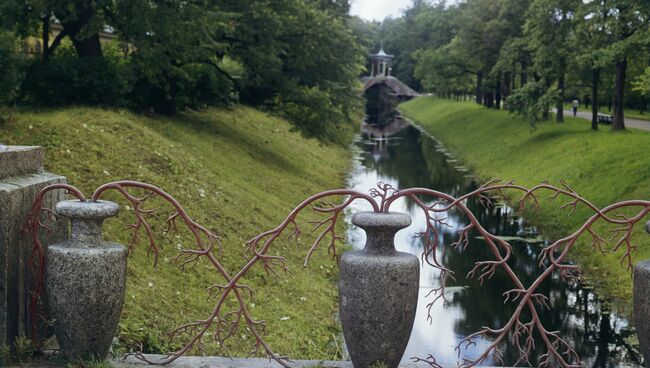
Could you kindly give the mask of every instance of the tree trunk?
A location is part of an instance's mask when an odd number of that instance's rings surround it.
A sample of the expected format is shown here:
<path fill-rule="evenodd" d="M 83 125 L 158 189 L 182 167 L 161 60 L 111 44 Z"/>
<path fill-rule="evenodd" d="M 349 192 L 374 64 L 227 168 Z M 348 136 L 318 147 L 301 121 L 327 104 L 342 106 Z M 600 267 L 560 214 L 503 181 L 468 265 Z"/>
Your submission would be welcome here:
<path fill-rule="evenodd" d="M 501 107 L 501 101 L 502 97 L 501 90 L 502 87 L 501 82 L 501 73 L 497 73 L 496 79 L 495 94 L 495 103 L 494 108 L 496 109 L 500 109 Z"/>
<path fill-rule="evenodd" d="M 624 117 L 624 90 L 626 73 L 627 63 L 627 58 L 623 57 L 622 59 L 616 61 L 616 67 L 615 90 L 614 106 L 613 121 L 611 129 L 613 131 L 625 130 Z"/>
<path fill-rule="evenodd" d="M 78 41 L 76 34 L 73 38 L 73 46 L 74 46 L 78 56 L 81 58 L 99 58 L 103 57 L 99 35 L 96 33 L 86 38 Z"/>
<path fill-rule="evenodd" d="M 72 19 L 69 21 L 62 21 L 62 25 L 66 33 L 70 38 L 79 58 L 101 58 L 103 55 L 98 32 L 87 34 L 84 29 L 87 26 L 92 22 L 96 11 L 92 5 L 92 2 L 80 1 L 82 2 L 76 2 L 74 11 L 65 10 L 59 14 L 53 14 L 59 19 Z M 85 35 L 81 39 L 81 34 Z"/>
<path fill-rule="evenodd" d="M 486 90 L 484 94 L 483 101 L 484 99 L 484 106 L 488 108 L 492 108 L 494 105 L 494 95 L 493 91 L 488 91 Z"/>
<path fill-rule="evenodd" d="M 168 84 L 169 88 L 169 93 L 166 97 L 168 103 L 162 108 L 164 114 L 171 115 L 177 115 L 177 87 L 176 78 L 172 77 L 166 72 L 164 72 L 163 75 Z"/>
<path fill-rule="evenodd" d="M 511 82 L 511 76 L 515 76 L 511 72 L 508 72 L 504 73 L 504 79 L 502 91 L 503 98 L 504 102 L 506 101 L 510 94 Z"/>
<path fill-rule="evenodd" d="M 482 83 L 483 85 L 483 72 L 478 70 L 477 74 L 476 93 L 476 103 L 480 105 L 481 105 L 483 101 L 482 97 L 483 93 L 482 89 L 483 89 Z"/>
<path fill-rule="evenodd" d="M 42 52 L 42 57 L 43 63 L 47 61 L 49 57 L 49 45 L 50 23 L 50 18 L 49 14 L 42 17 L 42 45 L 43 43 Z"/>
<path fill-rule="evenodd" d="M 525 61 L 522 61 L 521 64 L 521 82 L 520 87 L 523 87 L 527 82 L 527 76 L 528 78 L 527 71 L 527 65 Z"/>
<path fill-rule="evenodd" d="M 549 120 L 550 116 L 550 110 L 551 106 L 546 102 L 543 107 L 542 119 L 546 121 Z M 551 84 L 552 81 L 548 77 L 544 77 L 544 85 L 546 89 L 550 88 Z M 533 76 L 536 82 L 542 81 L 542 77 L 540 73 L 536 71 Z"/>
<path fill-rule="evenodd" d="M 592 71 L 592 117 L 591 128 L 594 130 L 598 130 L 598 108 L 599 104 L 598 99 L 598 94 L 600 74 L 600 68 L 593 68 Z"/>
<path fill-rule="evenodd" d="M 558 77 L 558 86 L 559 94 L 556 106 L 557 111 L 556 116 L 556 123 L 563 123 L 564 111 L 564 97 L 565 77 L 565 73 L 563 70 Z"/>
<path fill-rule="evenodd" d="M 613 102 L 611 93 L 609 93 L 608 98 L 608 110 L 611 114 L 612 110 L 612 106 Z"/>

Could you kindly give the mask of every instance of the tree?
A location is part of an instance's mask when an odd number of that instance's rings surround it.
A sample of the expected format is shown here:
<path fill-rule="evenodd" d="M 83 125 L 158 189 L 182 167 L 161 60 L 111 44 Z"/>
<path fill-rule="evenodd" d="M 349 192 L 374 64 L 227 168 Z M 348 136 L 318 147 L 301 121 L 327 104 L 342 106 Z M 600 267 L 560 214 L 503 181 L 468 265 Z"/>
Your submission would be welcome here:
<path fill-rule="evenodd" d="M 336 134 L 336 127 L 350 121 L 352 110 L 360 103 L 354 94 L 367 52 L 359 45 L 357 37 L 349 25 L 350 18 L 338 11 L 338 7 L 321 9 L 321 1 L 276 0 L 248 1 L 233 0 L 219 2 L 219 9 L 234 16 L 234 27 L 220 37 L 228 44 L 227 55 L 245 67 L 245 76 L 241 82 L 242 88 L 241 97 L 244 102 L 264 105 L 277 109 L 293 121 L 297 129 L 306 135 L 333 139 Z M 318 119 L 318 114 L 332 117 L 332 120 Z M 325 100 L 314 103 L 318 97 Z"/>
<path fill-rule="evenodd" d="M 113 7 L 120 1 L 106 0 L 5 0 L 2 10 L 4 15 L 12 22 L 14 27 L 23 35 L 30 33 L 40 29 L 43 43 L 43 57 L 46 61 L 60 44 L 63 38 L 69 38 L 80 58 L 98 58 L 102 56 L 102 51 L 99 34 L 110 21 L 107 16 L 111 14 Z M 63 28 L 62 32 L 50 43 L 49 38 L 51 23 L 56 20 Z"/>
<path fill-rule="evenodd" d="M 578 63 L 589 66 L 591 70 L 591 99 L 592 111 L 591 128 L 598 131 L 598 113 L 600 105 L 599 90 L 601 75 L 601 71 L 606 67 L 611 65 L 609 58 L 603 50 L 612 40 L 612 36 L 607 30 L 606 25 L 608 21 L 609 13 L 605 6 L 605 0 L 597 0 L 582 4 L 578 15 L 577 36 L 577 40 L 581 46 L 577 58 Z"/>
<path fill-rule="evenodd" d="M 467 69 L 475 71 L 476 79 L 476 101 L 488 107 L 501 108 L 501 73 L 495 69 L 501 48 L 508 37 L 504 29 L 504 23 L 497 19 L 502 9 L 502 3 L 489 0 L 473 0 L 458 6 L 458 16 L 455 20 L 459 24 L 457 33 L 448 46 L 456 50 L 450 50 L 452 54 L 458 55 L 464 60 L 464 64 L 472 67 Z"/>
<path fill-rule="evenodd" d="M 551 80 L 557 80 L 558 97 L 556 103 L 557 114 L 555 119 L 559 123 L 563 121 L 565 80 L 568 65 L 572 59 L 576 43 L 574 28 L 576 19 L 576 10 L 580 3 L 580 0 L 534 0 L 529 9 L 525 26 L 525 34 L 532 50 L 535 64 L 539 72 L 547 83 L 547 88 L 551 88 Z"/>
<path fill-rule="evenodd" d="M 12 102 L 16 97 L 20 83 L 22 79 L 23 69 L 22 67 L 23 63 L 21 57 L 16 53 L 17 45 L 16 38 L 12 33 L 6 32 L 0 30 L 0 70 L 2 71 L 0 74 L 0 104 L 6 104 Z"/>
<path fill-rule="evenodd" d="M 637 78 L 633 83 L 635 91 L 639 92 L 645 95 L 650 95 L 650 67 L 649 67 L 644 70 L 644 73 L 637 77 Z"/>
<path fill-rule="evenodd" d="M 611 35 L 612 42 L 602 50 L 605 58 L 613 61 L 615 65 L 614 108 L 613 121 L 611 129 L 615 131 L 625 129 L 624 120 L 624 100 L 628 61 L 629 57 L 646 43 L 648 22 L 650 18 L 650 4 L 646 2 L 640 2 L 624 0 L 599 1 L 594 4 L 601 14 L 605 14 L 603 24 L 605 31 Z"/>
<path fill-rule="evenodd" d="M 438 10 L 440 19 L 445 21 L 440 24 L 454 24 L 451 28 L 454 32 L 448 33 L 446 39 L 441 42 L 430 45 L 423 45 L 422 49 L 414 54 L 417 61 L 415 73 L 427 87 L 439 91 L 445 86 L 445 80 L 453 86 L 466 88 L 469 77 L 474 81 L 476 102 L 491 107 L 500 107 L 493 102 L 497 95 L 496 91 L 500 76 L 489 74 L 496 63 L 500 49 L 505 39 L 504 34 L 501 30 L 501 25 L 496 19 L 500 9 L 500 4 L 485 0 L 475 0 L 470 2 L 462 3 L 458 6 L 447 8 L 443 5 L 439 5 Z M 490 76 L 494 82 L 489 81 Z"/>
<path fill-rule="evenodd" d="M 295 126 L 306 135 L 331 139 L 340 125 L 350 121 L 352 111 L 358 102 L 354 91 L 367 52 L 359 45 L 359 38 L 350 27 L 349 0 L 227 0 L 221 1 L 189 0 L 150 1 L 146 0 L 5 0 L 0 5 L 2 23 L 24 36 L 42 35 L 44 47 L 42 64 L 33 63 L 31 76 L 41 76 L 41 80 L 26 83 L 37 91 L 52 91 L 46 85 L 52 79 L 62 83 L 67 78 L 78 84 L 88 82 L 87 86 L 79 85 L 78 92 L 103 84 L 93 80 L 101 77 L 101 73 L 88 73 L 93 65 L 106 65 L 107 70 L 115 70 L 128 85 L 122 102 L 133 108 L 172 113 L 184 108 L 228 104 L 235 99 L 277 110 L 293 119 Z M 109 28 L 126 47 L 121 60 L 105 53 L 105 45 L 99 42 L 99 32 Z M 70 38 L 78 62 L 58 51 L 64 38 Z M 55 21 L 63 27 L 62 32 L 50 43 L 50 26 Z M 333 118 L 327 121 L 317 118 L 319 114 Z M 73 100 L 77 103 L 95 102 L 81 99 Z M 56 71 L 68 71 L 53 76 Z"/>
<path fill-rule="evenodd" d="M 231 90 L 238 82 L 223 69 L 222 62 L 228 50 L 228 44 L 222 40 L 222 35 L 234 30 L 228 23 L 234 17 L 217 8 L 197 1 L 171 1 L 154 4 L 147 2 L 124 2 L 116 3 L 111 16 L 112 23 L 122 36 L 133 48 L 129 60 L 134 77 L 131 99 L 138 108 L 152 107 L 161 112 L 172 114 L 186 107 L 199 107 L 204 104 L 213 105 L 229 103 Z"/>
<path fill-rule="evenodd" d="M 422 87 L 420 78 L 416 77 L 416 72 L 418 61 L 415 54 L 420 50 L 435 50 L 449 43 L 457 31 L 458 23 L 454 21 L 456 7 L 447 7 L 444 1 L 439 1 L 432 4 L 426 1 L 414 0 L 409 8 L 405 11 L 404 16 L 396 19 L 387 19 L 382 23 L 380 35 L 375 41 L 374 49 L 378 49 L 380 41 L 384 41 L 384 49 L 395 56 L 393 64 L 393 74 L 398 78 L 413 88 L 418 89 Z"/>
<path fill-rule="evenodd" d="M 482 83 L 481 80 L 482 74 L 479 74 L 480 65 L 472 58 L 465 54 L 465 49 L 455 46 L 456 40 L 447 45 L 438 49 L 425 49 L 416 51 L 414 57 L 417 61 L 417 65 L 415 71 L 415 77 L 419 79 L 423 87 L 430 91 L 440 94 L 444 94 L 453 91 L 471 92 L 473 88 L 476 90 L 476 99 L 477 103 L 481 103 L 482 99 L 481 87 Z"/>
<path fill-rule="evenodd" d="M 518 64 L 520 67 L 520 86 L 526 85 L 527 79 L 527 68 L 530 63 L 531 57 L 526 40 L 523 35 L 523 30 L 525 18 L 520 15 L 527 13 L 531 0 L 501 0 L 501 9 L 498 16 L 501 30 L 506 37 L 505 41 L 499 51 L 497 62 L 492 71 L 493 74 L 501 73 L 503 77 L 502 90 L 503 98 L 506 99 L 516 87 L 515 81 L 517 77 L 516 69 Z"/>

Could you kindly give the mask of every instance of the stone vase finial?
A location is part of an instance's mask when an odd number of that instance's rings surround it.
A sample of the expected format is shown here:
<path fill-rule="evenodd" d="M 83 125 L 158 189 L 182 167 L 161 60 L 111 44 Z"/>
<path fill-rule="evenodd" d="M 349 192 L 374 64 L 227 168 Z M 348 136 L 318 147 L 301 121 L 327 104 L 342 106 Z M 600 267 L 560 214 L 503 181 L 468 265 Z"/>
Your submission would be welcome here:
<path fill-rule="evenodd" d="M 634 272 L 633 295 L 633 300 L 634 322 L 642 353 L 646 362 L 650 362 L 650 260 L 646 260 L 638 263 L 635 267 Z"/>
<path fill-rule="evenodd" d="M 86 202 L 75 200 L 58 202 L 55 208 L 58 215 L 69 218 L 71 222 L 71 239 L 64 242 L 49 246 L 46 252 L 46 278 L 45 283 L 50 317 L 55 321 L 54 328 L 61 352 L 69 359 L 105 359 L 116 331 L 124 299 L 127 253 L 125 248 L 121 245 L 104 241 L 102 234 L 102 224 L 105 219 L 117 215 L 120 207 L 115 203 L 106 201 Z"/>
<path fill-rule="evenodd" d="M 355 214 L 352 219 L 353 223 L 365 230 L 367 237 L 365 248 L 359 251 L 351 251 L 344 253 L 340 260 L 339 301 L 340 314 L 345 341 L 355 368 L 364 368 L 383 363 L 390 368 L 398 367 L 410 337 L 416 312 L 419 287 L 419 259 L 415 255 L 397 251 L 394 246 L 394 236 L 400 230 L 410 225 L 411 219 L 408 215 L 399 213 L 360 212 Z"/>

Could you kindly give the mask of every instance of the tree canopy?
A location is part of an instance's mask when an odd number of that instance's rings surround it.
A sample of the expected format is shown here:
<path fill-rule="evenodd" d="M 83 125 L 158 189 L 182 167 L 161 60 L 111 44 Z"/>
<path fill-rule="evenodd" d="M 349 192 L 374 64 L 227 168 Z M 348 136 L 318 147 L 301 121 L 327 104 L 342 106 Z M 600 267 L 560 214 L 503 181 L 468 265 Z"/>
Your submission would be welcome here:
<path fill-rule="evenodd" d="M 525 116 L 533 125 L 549 116 L 550 107 L 556 107 L 556 122 L 563 122 L 563 104 L 576 99 L 593 105 L 593 128 L 597 130 L 596 117 L 601 101 L 613 106 L 614 130 L 624 129 L 624 108 L 648 111 L 649 74 L 647 53 L 650 40 L 650 2 L 638 0 L 465 0 L 455 2 L 414 0 L 403 16 L 376 24 L 375 45 L 383 38 L 386 52 L 394 53 L 396 76 L 415 87 L 444 96 L 466 97 L 471 94 L 476 102 L 492 108 L 507 108 Z"/>
<path fill-rule="evenodd" d="M 5 0 L 0 5 L 0 28 L 26 39 L 37 40 L 42 47 L 39 54 L 27 63 L 25 80 L 20 96 L 22 101 L 49 105 L 76 103 L 125 106 L 137 109 L 165 113 L 208 105 L 226 105 L 238 101 L 274 110 L 290 118 L 298 129 L 307 136 L 330 140 L 335 138 L 338 127 L 351 120 L 351 113 L 359 101 L 355 91 L 367 51 L 361 46 L 351 17 L 348 0 L 167 0 L 163 1 L 131 0 Z M 71 96 L 61 96 L 60 87 L 67 83 Z M 111 36 L 109 42 L 101 39 L 106 33 Z"/>
<path fill-rule="evenodd" d="M 123 106 L 142 111 L 174 113 L 182 109 L 241 102 L 273 110 L 289 118 L 304 135 L 333 141 L 358 104 L 358 84 L 368 52 L 377 50 L 382 43 L 387 52 L 395 55 L 392 74 L 414 88 L 461 99 L 471 95 L 477 103 L 493 108 L 507 108 L 526 117 L 533 124 L 546 119 L 554 106 L 557 122 L 562 122 L 564 103 L 577 99 L 592 106 L 592 128 L 598 129 L 596 118 L 601 105 L 612 106 L 613 130 L 624 129 L 624 108 L 646 112 L 650 98 L 648 49 L 650 41 L 650 2 L 638 0 L 465 0 L 447 3 L 443 0 L 414 0 L 400 17 L 370 23 L 349 15 L 349 0 L 18 0 L 5 0 L 0 3 L 1 52 L 5 61 L 12 60 L 13 70 L 0 81 L 5 101 L 54 105 L 85 103 L 110 106 Z M 20 40 L 41 45 L 31 58 L 20 58 Z"/>

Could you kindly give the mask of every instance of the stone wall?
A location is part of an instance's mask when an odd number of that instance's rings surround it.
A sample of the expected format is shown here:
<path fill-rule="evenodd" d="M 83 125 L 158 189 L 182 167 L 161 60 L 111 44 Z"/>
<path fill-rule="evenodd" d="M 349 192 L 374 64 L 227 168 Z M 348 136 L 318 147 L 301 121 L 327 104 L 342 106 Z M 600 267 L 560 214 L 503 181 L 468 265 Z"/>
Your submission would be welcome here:
<path fill-rule="evenodd" d="M 24 221 L 39 190 L 50 184 L 66 182 L 64 177 L 45 172 L 43 168 L 43 151 L 42 147 L 0 146 L 0 347 L 6 345 L 12 347 L 17 336 L 30 336 L 28 308 L 32 283 L 32 276 L 29 264 L 31 245 L 30 237 L 23 231 Z M 52 233 L 47 235 L 47 240 L 43 239 L 45 245 L 59 241 L 67 235 L 67 224 L 63 221 L 59 221 L 54 224 Z M 57 190 L 48 195 L 45 202 L 45 207 L 52 208 L 55 203 L 66 198 L 63 190 Z M 0 367 L 4 363 L 0 356 Z"/>

